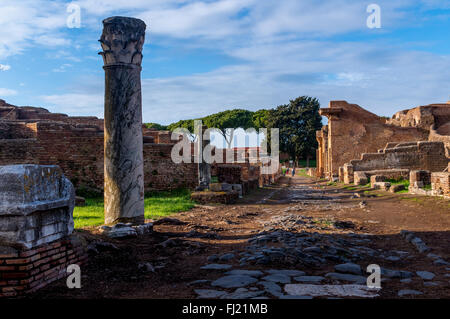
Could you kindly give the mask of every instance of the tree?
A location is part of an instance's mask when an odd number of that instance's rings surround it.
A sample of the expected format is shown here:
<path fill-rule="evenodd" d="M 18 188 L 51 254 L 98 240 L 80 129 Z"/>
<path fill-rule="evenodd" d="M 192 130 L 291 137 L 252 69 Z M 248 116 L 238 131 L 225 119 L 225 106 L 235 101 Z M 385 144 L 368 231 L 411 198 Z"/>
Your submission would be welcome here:
<path fill-rule="evenodd" d="M 280 144 L 280 151 L 288 153 L 291 158 L 296 162 L 301 158 L 306 158 L 309 167 L 309 159 L 315 155 L 315 149 L 317 148 L 316 133 L 322 126 L 321 117 L 319 113 L 320 104 L 317 99 L 306 96 L 302 96 L 292 100 L 291 99 L 289 104 L 279 106 L 275 109 L 268 113 L 268 118 L 267 123 L 270 128 L 279 128 Z"/>
<path fill-rule="evenodd" d="M 184 128 L 186 129 L 191 133 L 189 134 L 193 142 L 194 141 L 196 140 L 196 137 L 194 133 L 194 119 L 190 119 L 188 120 L 181 120 L 177 122 L 171 124 L 167 126 L 167 129 L 171 131 L 172 133 L 175 129 L 180 128 Z"/>
<path fill-rule="evenodd" d="M 253 127 L 253 112 L 247 110 L 239 109 L 232 109 L 207 116 L 202 119 L 204 124 L 209 128 L 213 128 L 217 129 L 224 138 L 229 149 L 233 140 L 234 134 L 234 130 L 238 128 L 247 129 Z"/>
<path fill-rule="evenodd" d="M 153 128 L 159 130 L 166 130 L 168 129 L 167 126 L 156 123 L 149 122 L 151 123 L 145 123 L 145 126 L 148 128 Z"/>

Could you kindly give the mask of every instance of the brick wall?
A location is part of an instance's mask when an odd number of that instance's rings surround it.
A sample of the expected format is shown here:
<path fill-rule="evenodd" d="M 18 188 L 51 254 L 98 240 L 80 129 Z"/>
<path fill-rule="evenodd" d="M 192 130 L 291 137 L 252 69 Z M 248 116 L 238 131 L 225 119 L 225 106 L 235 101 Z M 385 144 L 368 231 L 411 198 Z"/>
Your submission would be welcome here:
<path fill-rule="evenodd" d="M 338 171 L 341 166 L 353 159 L 360 158 L 362 153 L 373 153 L 384 147 L 389 142 L 399 142 L 427 140 L 429 132 L 419 127 L 401 127 L 390 124 L 386 124 L 384 119 L 370 112 L 355 104 L 350 104 L 345 101 L 330 101 L 330 108 L 324 108 L 320 110 L 321 115 L 328 117 L 328 125 L 316 134 L 319 145 L 319 159 L 317 162 L 317 170 L 321 177 L 327 177 L 338 176 Z"/>
<path fill-rule="evenodd" d="M 431 182 L 433 193 L 434 191 L 436 195 L 442 195 L 446 197 L 450 197 L 450 172 L 437 172 L 431 174 Z"/>
<path fill-rule="evenodd" d="M 47 122 L 27 123 L 24 127 L 35 132 L 36 138 L 18 139 L 0 139 L 0 165 L 21 164 L 28 163 L 60 166 L 64 173 L 76 187 L 88 187 L 103 190 L 103 167 L 104 163 L 103 150 L 103 130 L 96 126 L 80 124 L 76 125 L 60 122 Z M 144 174 L 146 191 L 159 190 L 167 190 L 179 187 L 195 187 L 197 183 L 197 166 L 193 164 L 176 164 L 172 162 L 170 155 L 173 144 L 162 144 L 144 143 Z"/>
<path fill-rule="evenodd" d="M 355 171 L 366 171 L 388 169 L 428 170 L 432 172 L 441 172 L 448 166 L 449 160 L 445 154 L 445 149 L 443 143 L 439 142 L 425 142 L 409 143 L 400 143 L 393 147 L 387 148 L 382 152 L 376 153 L 368 153 L 362 154 L 361 159 L 349 161 Z"/>
<path fill-rule="evenodd" d="M 73 235 L 57 241 L 30 249 L 21 250 L 5 246 L 0 246 L 0 297 L 13 297 L 33 292 L 43 287 L 56 280 L 63 278 L 67 276 L 67 267 L 71 264 L 84 265 L 87 261 L 87 255 L 82 243 L 76 236 Z"/>
<path fill-rule="evenodd" d="M 196 163 L 184 163 L 176 164 L 171 159 L 171 151 L 174 144 L 158 144 L 144 143 L 144 183 L 146 191 L 159 190 L 166 190 L 186 187 L 191 189 L 196 187 L 198 184 L 198 171 Z"/>

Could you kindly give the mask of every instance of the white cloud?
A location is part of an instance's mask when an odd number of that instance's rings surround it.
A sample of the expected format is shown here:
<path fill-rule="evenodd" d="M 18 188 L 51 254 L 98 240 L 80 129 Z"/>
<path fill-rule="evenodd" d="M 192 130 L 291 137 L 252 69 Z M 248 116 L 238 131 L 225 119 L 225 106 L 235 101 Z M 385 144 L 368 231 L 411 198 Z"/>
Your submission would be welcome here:
<path fill-rule="evenodd" d="M 10 89 L 6 88 L 0 88 L 0 97 L 3 96 L 12 96 L 17 94 L 18 92 L 15 90 Z"/>
<path fill-rule="evenodd" d="M 69 114 L 73 116 L 94 116 L 103 117 L 103 92 L 99 92 L 97 93 L 70 93 L 59 95 L 48 95 L 40 96 L 40 100 L 41 99 L 47 104 L 47 108 L 52 112 L 65 113 Z"/>
<path fill-rule="evenodd" d="M 11 66 L 9 65 L 0 64 L 0 71 L 7 71 L 11 69 Z"/>
<path fill-rule="evenodd" d="M 64 27 L 66 16 L 64 13 L 65 6 L 63 2 L 57 2 L 41 0 L 23 0 L 19 1 L 9 0 L 2 0 L 0 3 L 0 58 L 6 57 L 20 53 L 25 49 L 34 45 L 51 46 L 67 44 L 67 40 L 63 42 L 63 36 L 60 35 L 60 28 Z"/>
<path fill-rule="evenodd" d="M 300 95 L 318 96 L 324 106 L 331 99 L 346 99 L 350 102 L 357 103 L 381 115 L 390 115 L 397 110 L 417 105 L 447 100 L 450 80 L 442 71 L 450 68 L 450 57 L 413 51 L 382 40 L 375 43 L 331 41 L 331 36 L 356 31 L 369 32 L 365 24 L 367 15 L 365 2 L 346 0 L 327 1 L 269 0 L 228 0 L 206 1 L 180 0 L 80 0 L 82 25 L 96 31 L 101 32 L 101 19 L 116 14 L 141 17 L 147 23 L 149 32 L 147 43 L 169 43 L 173 49 L 182 51 L 188 47 L 199 47 L 216 51 L 239 60 L 239 64 L 222 67 L 206 73 L 164 78 L 142 79 L 144 121 L 167 123 L 184 118 L 201 116 L 233 107 L 243 107 L 251 109 L 274 107 Z M 65 3 L 58 1 L 31 0 L 17 1 L 0 0 L 0 11 L 8 13 L 0 18 L 0 57 L 17 53 L 32 45 L 57 46 L 53 57 L 80 62 L 74 51 L 58 48 L 72 43 L 60 33 L 65 26 Z M 103 115 L 103 79 L 95 78 L 92 83 L 75 85 L 66 89 L 67 94 L 50 94 L 40 97 L 52 111 L 68 113 L 72 115 Z M 388 32 L 390 27 L 421 22 L 417 17 L 411 18 L 409 9 L 422 2 L 426 4 L 425 10 L 438 7 L 437 1 L 377 0 L 382 9 L 382 32 Z M 145 52 L 144 69 L 148 58 L 155 53 Z M 84 48 L 92 46 L 92 50 L 97 50 L 98 45 L 87 43 Z M 53 71 L 64 71 L 64 66 Z"/>

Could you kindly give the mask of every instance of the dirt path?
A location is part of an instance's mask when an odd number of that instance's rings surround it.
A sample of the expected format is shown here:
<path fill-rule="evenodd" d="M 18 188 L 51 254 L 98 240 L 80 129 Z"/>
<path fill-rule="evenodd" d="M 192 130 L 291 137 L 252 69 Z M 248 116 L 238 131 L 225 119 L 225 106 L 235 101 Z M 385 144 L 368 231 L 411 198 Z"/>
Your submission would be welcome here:
<path fill-rule="evenodd" d="M 237 204 L 226 206 L 200 206 L 190 211 L 177 214 L 154 225 L 154 234 L 137 238 L 114 240 L 86 231 L 79 232 L 91 244 L 90 265 L 83 267 L 82 290 L 67 290 L 64 280 L 52 284 L 37 293 L 34 298 L 102 298 L 195 298 L 199 297 L 228 298 L 287 298 L 284 288 L 285 283 L 344 284 L 365 284 L 366 268 L 368 264 L 377 264 L 383 268 L 382 288 L 378 293 L 380 298 L 398 298 L 400 290 L 403 298 L 450 298 L 450 264 L 444 264 L 450 261 L 450 201 L 441 199 L 358 189 L 340 186 L 329 186 L 306 177 L 283 177 L 278 185 L 256 191 Z M 429 249 L 421 253 L 412 242 L 417 236 Z M 356 263 L 362 270 L 346 267 L 334 269 L 337 264 Z M 114 247 L 95 245 L 97 241 L 112 242 Z M 201 269 L 206 265 L 217 265 L 226 269 Z M 406 236 L 399 234 L 402 229 L 414 232 Z M 420 275 L 433 279 L 423 279 L 415 271 L 429 271 Z M 236 270 L 256 270 L 251 273 L 236 272 Z M 224 276 L 233 269 L 235 276 Z"/>

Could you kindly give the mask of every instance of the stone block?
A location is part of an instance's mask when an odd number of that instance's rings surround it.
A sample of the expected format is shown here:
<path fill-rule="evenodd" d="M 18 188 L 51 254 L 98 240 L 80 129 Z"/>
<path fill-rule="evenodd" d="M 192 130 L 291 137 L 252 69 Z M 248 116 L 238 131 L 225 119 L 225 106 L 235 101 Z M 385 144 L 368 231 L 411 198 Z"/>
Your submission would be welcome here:
<path fill-rule="evenodd" d="M 405 185 L 403 184 L 394 184 L 396 185 L 391 185 L 391 187 L 389 189 L 390 192 L 395 193 L 400 191 L 405 190 Z"/>
<path fill-rule="evenodd" d="M 221 204 L 232 204 L 236 202 L 239 197 L 239 196 L 238 192 L 234 191 L 226 192 L 217 192 L 205 191 L 201 191 L 199 192 L 193 192 L 191 195 L 191 199 L 196 202 L 202 204 L 218 203 Z"/>
<path fill-rule="evenodd" d="M 344 174 L 344 183 L 347 184 L 352 184 L 354 181 L 354 170 L 353 165 L 349 164 L 344 164 L 343 168 Z"/>
<path fill-rule="evenodd" d="M 430 185 L 431 183 L 431 172 L 426 170 L 411 170 L 410 173 L 409 177 L 410 185 L 421 188 L 425 185 Z"/>
<path fill-rule="evenodd" d="M 239 198 L 242 198 L 243 196 L 243 189 L 241 184 L 233 184 L 232 186 L 232 190 L 235 191 L 237 191 L 239 195 Z"/>
<path fill-rule="evenodd" d="M 13 165 L 9 166 L 0 166 L 0 226 L 0 244 L 5 246 L 9 245 L 30 248 L 57 240 L 71 234 L 74 226 L 73 219 L 73 210 L 75 203 L 75 194 L 73 185 L 62 173 L 58 166 L 28 165 Z"/>
<path fill-rule="evenodd" d="M 383 190 L 384 191 L 388 191 L 390 189 L 391 185 L 389 182 L 376 182 L 372 184 L 372 188 L 377 189 Z"/>
<path fill-rule="evenodd" d="M 234 184 L 223 183 L 221 184 L 222 188 L 221 186 L 221 191 L 223 191 L 228 192 L 233 190 L 233 185 L 236 185 Z"/>
<path fill-rule="evenodd" d="M 386 180 L 386 176 L 382 175 L 374 175 L 370 177 L 370 180 L 371 184 L 378 182 L 384 182 Z"/>
<path fill-rule="evenodd" d="M 354 173 L 354 184 L 357 185 L 365 185 L 369 183 L 368 178 L 365 172 L 358 171 Z"/>
<path fill-rule="evenodd" d="M 221 192 L 222 190 L 222 183 L 210 183 L 209 186 L 209 190 L 213 192 Z"/>
<path fill-rule="evenodd" d="M 450 197 L 450 172 L 439 172 L 441 173 L 435 172 L 437 173 L 431 173 L 431 183 L 433 194 L 441 196 Z"/>

